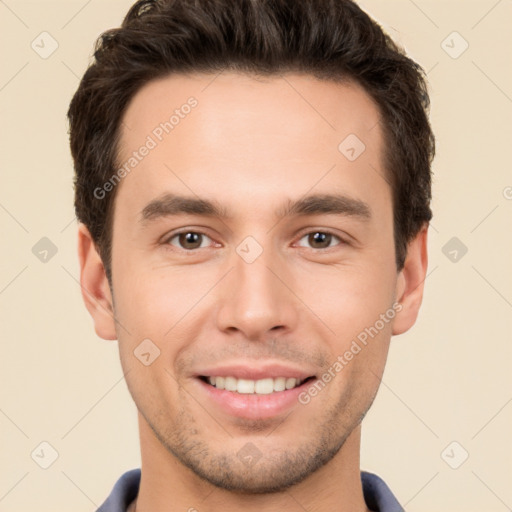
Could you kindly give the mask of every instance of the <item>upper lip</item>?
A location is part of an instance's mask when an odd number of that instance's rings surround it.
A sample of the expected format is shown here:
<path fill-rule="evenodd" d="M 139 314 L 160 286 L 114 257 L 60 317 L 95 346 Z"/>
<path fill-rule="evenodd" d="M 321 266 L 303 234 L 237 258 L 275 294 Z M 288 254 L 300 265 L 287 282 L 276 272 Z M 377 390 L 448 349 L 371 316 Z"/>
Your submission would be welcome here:
<path fill-rule="evenodd" d="M 247 363 L 243 364 L 232 364 L 206 368 L 198 370 L 194 376 L 201 377 L 219 376 L 224 377 L 231 376 L 239 379 L 258 380 L 268 378 L 276 378 L 281 377 L 301 379 L 305 379 L 309 377 L 314 376 L 314 372 L 286 365 L 278 364 L 266 364 Z"/>

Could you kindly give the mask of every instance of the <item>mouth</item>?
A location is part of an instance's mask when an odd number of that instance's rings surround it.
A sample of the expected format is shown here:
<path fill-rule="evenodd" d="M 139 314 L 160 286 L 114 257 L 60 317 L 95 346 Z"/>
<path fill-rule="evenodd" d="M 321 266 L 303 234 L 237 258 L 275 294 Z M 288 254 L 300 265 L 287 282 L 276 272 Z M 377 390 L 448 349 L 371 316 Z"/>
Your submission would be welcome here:
<path fill-rule="evenodd" d="M 282 376 L 276 377 L 261 377 L 257 379 L 237 378 L 228 374 L 220 376 L 206 375 L 196 375 L 195 382 L 197 386 L 198 396 L 204 396 L 204 405 L 232 419 L 259 420 L 267 420 L 287 417 L 290 412 L 300 404 L 299 399 L 301 395 L 310 384 L 318 378 L 314 376 L 307 376 L 303 374 L 299 377 Z M 305 408 L 300 408 L 300 414 L 304 414 Z M 293 421 L 294 416 L 289 421 Z"/>
<path fill-rule="evenodd" d="M 199 376 L 200 380 L 218 390 L 222 390 L 245 395 L 271 395 L 295 389 L 315 379 L 315 375 L 304 378 L 284 377 L 278 377 L 274 378 L 270 377 L 256 380 L 237 378 L 233 376 Z"/>

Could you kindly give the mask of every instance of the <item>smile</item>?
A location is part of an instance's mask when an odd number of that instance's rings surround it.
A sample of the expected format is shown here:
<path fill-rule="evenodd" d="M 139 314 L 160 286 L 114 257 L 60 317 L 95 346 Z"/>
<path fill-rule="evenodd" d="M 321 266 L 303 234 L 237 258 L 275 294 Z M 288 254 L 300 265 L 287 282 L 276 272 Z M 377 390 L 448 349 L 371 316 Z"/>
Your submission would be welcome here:
<path fill-rule="evenodd" d="M 261 420 L 281 417 L 289 412 L 299 404 L 299 395 L 317 378 L 313 376 L 301 378 L 287 377 L 266 377 L 255 380 L 230 376 L 198 376 L 194 379 L 199 395 L 203 395 L 211 407 L 218 410 L 229 417 L 253 420 Z"/>
<path fill-rule="evenodd" d="M 293 389 L 299 386 L 304 382 L 313 378 L 312 376 L 305 379 L 294 378 L 290 377 L 265 378 L 257 380 L 244 379 L 231 376 L 202 376 L 201 379 L 217 389 L 221 390 L 225 390 L 242 394 L 257 394 L 266 395 L 287 390 Z"/>

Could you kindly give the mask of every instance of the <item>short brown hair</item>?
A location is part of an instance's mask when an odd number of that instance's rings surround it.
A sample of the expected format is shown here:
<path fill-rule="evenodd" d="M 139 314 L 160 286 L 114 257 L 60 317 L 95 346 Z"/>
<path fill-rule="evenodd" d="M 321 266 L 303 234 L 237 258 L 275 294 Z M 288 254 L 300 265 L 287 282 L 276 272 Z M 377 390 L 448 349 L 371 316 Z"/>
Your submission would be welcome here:
<path fill-rule="evenodd" d="M 106 31 L 96 41 L 93 63 L 88 67 L 71 102 L 68 110 L 70 145 L 75 167 L 75 209 L 78 220 L 87 226 L 102 258 L 108 279 L 111 283 L 111 249 L 114 205 L 116 189 L 100 200 L 93 192 L 108 180 L 119 166 L 118 157 L 121 120 L 129 101 L 142 86 L 154 79 L 181 72 L 215 73 L 226 70 L 270 76 L 291 72 L 305 73 L 321 79 L 340 81 L 352 80 L 361 85 L 379 106 L 385 145 L 384 163 L 393 198 L 395 252 L 397 269 L 403 268 L 409 242 L 431 218 L 431 165 L 435 152 L 435 140 L 428 120 L 429 98 L 423 69 L 406 55 L 377 24 L 351 0 L 140 0 L 132 6 L 120 27 Z"/>

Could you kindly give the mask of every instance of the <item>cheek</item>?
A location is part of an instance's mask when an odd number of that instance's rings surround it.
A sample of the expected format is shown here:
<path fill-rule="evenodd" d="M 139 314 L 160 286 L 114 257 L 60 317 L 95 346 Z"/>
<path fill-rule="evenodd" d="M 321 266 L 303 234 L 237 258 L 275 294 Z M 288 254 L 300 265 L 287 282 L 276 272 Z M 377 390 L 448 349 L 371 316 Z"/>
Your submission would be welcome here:
<path fill-rule="evenodd" d="M 378 266 L 365 265 L 358 269 L 353 268 L 340 270 L 328 279 L 323 279 L 309 289 L 313 291 L 310 297 L 311 303 L 329 329 L 327 341 L 330 354 L 330 367 L 325 369 L 335 375 L 330 391 L 334 398 L 350 393 L 349 388 L 355 386 L 368 400 L 373 396 L 378 387 L 387 356 L 396 310 L 393 306 L 393 288 L 396 278 L 392 271 L 382 269 L 378 271 Z"/>
<path fill-rule="evenodd" d="M 201 299 L 216 281 L 211 275 L 202 277 L 189 266 L 186 270 L 166 268 L 141 270 L 145 266 L 141 264 L 137 273 L 134 266 L 130 271 L 126 261 L 118 273 L 119 279 L 114 283 L 115 309 L 116 319 L 126 328 L 118 327 L 119 347 L 123 369 L 133 374 L 134 384 L 143 385 L 146 390 L 151 381 L 151 386 L 163 385 L 164 389 L 176 383 L 172 380 L 178 378 L 179 369 L 175 367 L 175 363 L 180 360 L 180 354 L 192 340 L 200 338 L 200 332 L 205 322 L 197 316 L 204 314 Z"/>
<path fill-rule="evenodd" d="M 174 363 L 187 338 L 177 334 L 186 322 L 182 320 L 190 307 L 185 296 L 191 293 L 189 289 L 185 293 L 177 292 L 176 279 L 169 283 L 163 279 L 155 279 L 150 272 L 142 273 L 126 272 L 114 287 L 116 302 L 116 317 L 127 329 L 118 328 L 121 365 L 126 376 L 127 385 L 136 403 L 145 411 L 159 408 L 160 403 L 177 403 L 177 377 Z"/>
<path fill-rule="evenodd" d="M 135 357 L 131 351 L 124 351 L 121 355 L 121 361 L 128 389 L 131 396 L 138 409 L 149 422 L 153 423 L 160 416 L 163 424 L 172 425 L 178 415 L 177 412 L 181 405 L 180 388 L 174 376 L 171 368 L 165 361 L 163 353 L 148 366 L 144 364 Z"/>
<path fill-rule="evenodd" d="M 209 280 L 202 279 L 191 267 L 172 268 L 146 269 L 147 263 L 142 262 L 130 265 L 126 261 L 124 265 L 120 265 L 118 273 L 119 279 L 114 285 L 114 289 L 116 300 L 116 310 L 119 320 L 123 319 L 133 329 L 148 336 L 151 334 L 161 339 L 169 329 L 193 307 L 209 287 Z"/>
<path fill-rule="evenodd" d="M 323 276 L 308 277 L 308 284 L 303 288 L 307 302 L 319 315 L 332 330 L 339 339 L 347 339 L 355 336 L 365 328 L 374 324 L 392 305 L 394 286 L 396 279 L 389 270 L 375 271 L 374 267 L 367 264 L 362 264 L 357 268 L 353 267 L 334 270 Z"/>

